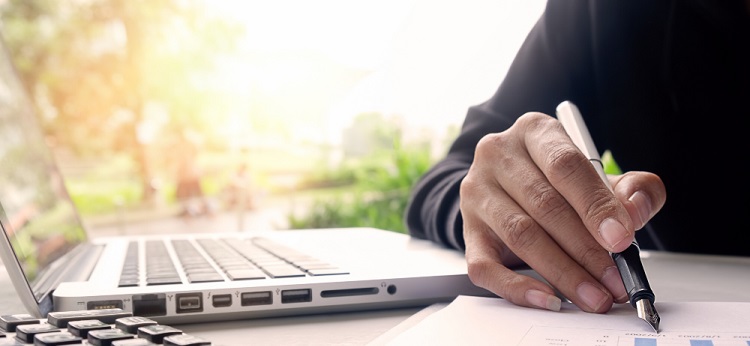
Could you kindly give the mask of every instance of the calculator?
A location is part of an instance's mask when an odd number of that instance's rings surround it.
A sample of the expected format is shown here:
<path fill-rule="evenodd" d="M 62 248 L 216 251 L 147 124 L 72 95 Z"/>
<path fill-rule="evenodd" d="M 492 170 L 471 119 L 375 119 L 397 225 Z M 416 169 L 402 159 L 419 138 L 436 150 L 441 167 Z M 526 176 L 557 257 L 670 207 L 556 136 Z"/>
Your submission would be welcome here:
<path fill-rule="evenodd" d="M 184 333 L 179 329 L 171 326 L 158 323 L 150 318 L 139 316 L 134 316 L 132 312 L 117 308 L 108 309 L 50 312 L 46 319 L 40 319 L 27 314 L 0 315 L 0 345 L 83 345 L 106 346 L 147 346 L 154 345 L 177 346 L 210 346 L 211 342 L 202 338 Z"/>

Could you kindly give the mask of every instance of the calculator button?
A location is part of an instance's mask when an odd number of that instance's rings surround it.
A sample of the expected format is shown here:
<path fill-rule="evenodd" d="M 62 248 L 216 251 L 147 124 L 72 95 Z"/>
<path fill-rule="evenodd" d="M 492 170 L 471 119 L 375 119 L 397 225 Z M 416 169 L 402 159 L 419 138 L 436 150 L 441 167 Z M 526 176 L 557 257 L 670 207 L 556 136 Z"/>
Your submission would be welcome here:
<path fill-rule="evenodd" d="M 0 328 L 1 328 L 8 332 L 15 332 L 17 326 L 25 324 L 39 324 L 41 320 L 28 314 L 15 314 L 13 315 L 4 315 L 0 316 Z"/>
<path fill-rule="evenodd" d="M 149 340 L 137 338 L 138 339 L 130 339 L 113 341 L 111 346 L 157 346 L 157 344 L 155 344 L 149 341 Z"/>
<path fill-rule="evenodd" d="M 132 316 L 132 313 L 118 308 L 114 308 L 112 309 L 88 310 L 57 312 L 49 312 L 47 318 L 47 322 L 61 328 L 67 327 L 67 322 L 78 320 L 87 320 L 94 319 L 99 320 L 105 323 L 112 324 L 118 318 Z"/>
<path fill-rule="evenodd" d="M 21 325 L 16 328 L 16 339 L 22 342 L 27 343 L 32 343 L 36 334 L 46 333 L 59 332 L 60 328 L 50 324 L 46 323 L 40 323 L 42 324 L 37 324 Z"/>
<path fill-rule="evenodd" d="M 150 325 L 138 329 L 138 337 L 146 339 L 154 343 L 161 344 L 165 337 L 173 335 L 182 334 L 182 331 L 173 327 L 164 325 Z"/>
<path fill-rule="evenodd" d="M 111 325 L 105 323 L 98 320 L 80 320 L 78 321 L 70 321 L 68 324 L 68 331 L 74 335 L 84 338 L 88 337 L 88 332 L 94 330 L 111 329 Z"/>
<path fill-rule="evenodd" d="M 211 342 L 201 338 L 186 334 L 179 335 L 175 335 L 169 336 L 164 338 L 163 343 L 164 346 L 210 346 Z"/>
<path fill-rule="evenodd" d="M 90 344 L 97 346 L 111 346 L 113 341 L 119 340 L 130 339 L 136 338 L 134 334 L 128 333 L 119 329 L 108 329 L 104 330 L 94 330 L 89 332 L 87 339 Z"/>
<path fill-rule="evenodd" d="M 30 314 L 0 315 L 0 346 L 5 345 L 53 346 L 64 345 L 96 346 L 212 346 L 210 341 L 197 336 L 185 334 L 179 329 L 166 325 L 162 325 L 156 320 L 142 316 L 134 316 L 132 312 L 119 308 L 112 309 L 61 311 L 47 313 L 47 318 L 37 318 Z M 2 330 L 7 328 L 15 331 Z"/>
<path fill-rule="evenodd" d="M 115 321 L 115 327 L 129 333 L 136 334 L 138 330 L 138 328 L 146 326 L 159 324 L 157 322 L 148 318 L 139 316 L 132 316 L 128 317 L 120 318 Z"/>
<path fill-rule="evenodd" d="M 66 331 L 65 331 L 63 332 L 37 334 L 34 339 L 34 344 L 44 346 L 68 345 L 73 344 L 80 344 L 83 339 Z"/>

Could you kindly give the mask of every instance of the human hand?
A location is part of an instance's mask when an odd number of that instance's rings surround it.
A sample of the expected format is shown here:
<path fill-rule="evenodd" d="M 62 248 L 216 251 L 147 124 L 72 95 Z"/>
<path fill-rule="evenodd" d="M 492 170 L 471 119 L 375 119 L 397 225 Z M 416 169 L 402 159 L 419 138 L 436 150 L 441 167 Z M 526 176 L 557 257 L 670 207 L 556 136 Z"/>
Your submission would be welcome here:
<path fill-rule="evenodd" d="M 640 229 L 664 205 L 667 191 L 659 177 L 649 172 L 630 172 L 610 178 L 614 194 L 602 181 L 590 162 L 577 148 L 556 119 L 541 113 L 527 113 L 522 116 L 506 131 L 485 136 L 477 145 L 474 161 L 460 188 L 460 203 L 469 276 L 472 282 L 518 305 L 559 311 L 561 302 L 549 285 L 531 277 L 514 272 L 513 268 L 525 263 L 576 305 L 584 311 L 600 313 L 608 311 L 614 302 L 626 302 L 628 298 L 618 271 L 608 252 L 621 252 L 631 244 L 635 230 Z"/>

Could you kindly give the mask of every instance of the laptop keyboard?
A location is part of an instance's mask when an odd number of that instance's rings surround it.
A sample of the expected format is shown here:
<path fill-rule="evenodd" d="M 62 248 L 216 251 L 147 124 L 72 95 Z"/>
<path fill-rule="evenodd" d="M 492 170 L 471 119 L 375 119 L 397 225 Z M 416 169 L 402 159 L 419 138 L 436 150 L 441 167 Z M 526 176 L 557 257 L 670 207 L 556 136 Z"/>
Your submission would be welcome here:
<path fill-rule="evenodd" d="M 202 338 L 184 333 L 179 329 L 171 326 L 160 324 L 155 321 L 145 317 L 135 316 L 130 312 L 120 309 L 103 309 L 60 312 L 51 312 L 46 319 L 37 319 L 27 314 L 5 315 L 0 316 L 0 345 L 40 345 L 44 346 L 61 345 L 92 345 L 96 346 L 155 345 L 176 346 L 181 345 L 210 346 L 211 342 Z"/>
<path fill-rule="evenodd" d="M 251 280 L 349 274 L 346 270 L 265 238 L 239 239 L 212 239 L 204 238 L 192 240 L 185 239 L 159 240 L 147 240 L 142 248 L 145 252 L 143 258 L 145 265 L 138 265 L 141 257 L 139 243 L 134 241 L 129 244 L 119 286 L 124 287 L 144 285 L 157 285 L 230 281 L 239 280 Z M 146 281 L 141 282 L 141 271 L 143 272 Z M 174 251 L 172 256 L 167 245 Z"/>

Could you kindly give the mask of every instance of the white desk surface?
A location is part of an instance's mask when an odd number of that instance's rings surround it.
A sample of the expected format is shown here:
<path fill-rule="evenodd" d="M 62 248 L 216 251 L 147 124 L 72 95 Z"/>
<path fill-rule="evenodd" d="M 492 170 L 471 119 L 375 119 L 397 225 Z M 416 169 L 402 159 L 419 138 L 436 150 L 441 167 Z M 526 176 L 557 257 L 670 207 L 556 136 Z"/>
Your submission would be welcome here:
<path fill-rule="evenodd" d="M 422 307 L 388 310 L 249 320 L 183 325 L 172 325 L 187 333 L 209 339 L 215 346 L 226 345 L 364 345 L 373 342 L 377 344 L 387 343 L 389 336 L 416 322 L 430 313 L 438 310 L 445 304 L 437 304 L 423 310 Z M 649 252 L 643 262 L 658 301 L 750 301 L 750 257 L 725 257 Z M 3 269 L 0 273 L 0 313 L 4 314 L 25 312 L 9 281 L 7 274 Z"/>

